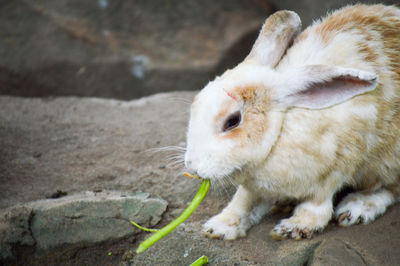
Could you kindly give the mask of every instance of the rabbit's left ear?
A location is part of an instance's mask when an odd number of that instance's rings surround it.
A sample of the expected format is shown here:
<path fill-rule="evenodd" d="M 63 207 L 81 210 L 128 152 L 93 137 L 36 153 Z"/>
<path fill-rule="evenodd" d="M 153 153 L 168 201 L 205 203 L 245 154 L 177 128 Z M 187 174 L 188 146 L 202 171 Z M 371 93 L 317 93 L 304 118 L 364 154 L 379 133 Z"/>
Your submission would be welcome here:
<path fill-rule="evenodd" d="M 284 108 L 297 107 L 312 109 L 320 109 L 325 108 L 342 103 L 358 95 L 374 90 L 378 83 L 378 77 L 376 74 L 355 69 L 338 67 L 334 67 L 322 65 L 310 65 L 298 69 L 294 71 L 286 72 L 282 74 L 281 80 L 284 80 L 281 88 L 274 92 L 274 102 Z"/>
<path fill-rule="evenodd" d="M 245 61 L 253 61 L 266 66 L 273 68 L 278 64 L 287 49 L 301 30 L 301 21 L 298 15 L 292 11 L 283 10 L 275 13 L 268 17 L 263 25 L 250 53 L 246 58 Z"/>

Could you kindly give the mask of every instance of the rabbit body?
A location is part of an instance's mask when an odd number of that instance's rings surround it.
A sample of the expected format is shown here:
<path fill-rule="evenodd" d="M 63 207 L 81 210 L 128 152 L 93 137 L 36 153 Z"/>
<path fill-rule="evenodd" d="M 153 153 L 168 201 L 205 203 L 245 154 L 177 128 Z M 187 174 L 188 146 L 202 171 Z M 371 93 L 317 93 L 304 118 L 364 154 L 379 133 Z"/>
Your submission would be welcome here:
<path fill-rule="evenodd" d="M 213 181 L 230 178 L 240 185 L 233 199 L 221 213 L 207 221 L 202 230 L 207 236 L 228 239 L 234 239 L 245 235 L 247 230 L 269 212 L 276 201 L 291 199 L 299 201 L 291 217 L 283 220 L 270 232 L 273 239 L 310 237 L 314 232 L 323 230 L 334 214 L 340 224 L 345 226 L 354 224 L 371 222 L 400 197 L 400 8 L 380 5 L 357 5 L 344 8 L 315 23 L 299 34 L 300 20 L 295 13 L 288 11 L 279 11 L 267 19 L 249 56 L 239 65 L 207 85 L 194 99 L 188 131 L 188 141 L 185 163 L 189 170 Z M 347 195 L 334 210 L 332 201 L 335 194 L 346 186 L 351 186 L 358 191 Z"/>

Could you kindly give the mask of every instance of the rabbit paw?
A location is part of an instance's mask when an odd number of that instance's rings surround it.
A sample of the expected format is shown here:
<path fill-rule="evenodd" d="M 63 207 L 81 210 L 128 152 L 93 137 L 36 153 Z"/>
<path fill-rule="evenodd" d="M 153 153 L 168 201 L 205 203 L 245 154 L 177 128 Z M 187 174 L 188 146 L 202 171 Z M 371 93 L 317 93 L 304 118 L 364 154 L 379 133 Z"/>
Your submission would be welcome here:
<path fill-rule="evenodd" d="M 235 213 L 231 212 L 227 213 L 222 212 L 208 220 L 203 226 L 202 233 L 206 236 L 210 238 L 214 238 L 228 240 L 234 240 L 240 237 L 244 237 L 246 234 L 246 218 L 243 217 Z"/>
<path fill-rule="evenodd" d="M 297 240 L 299 240 L 305 238 L 311 238 L 314 232 L 319 230 L 317 229 L 312 229 L 305 225 L 297 221 L 294 221 L 297 219 L 290 218 L 288 219 L 284 219 L 271 230 L 270 235 L 274 240 L 281 240 L 287 238 L 291 238 Z"/>
<path fill-rule="evenodd" d="M 304 202 L 296 207 L 294 211 L 294 215 L 290 218 L 281 220 L 279 224 L 276 225 L 270 233 L 271 237 L 276 240 L 280 240 L 286 238 L 290 238 L 298 240 L 305 238 L 311 238 L 314 233 L 323 230 L 329 221 L 331 217 L 332 213 L 332 201 L 329 199 L 321 203 L 317 204 L 310 202 Z"/>
<path fill-rule="evenodd" d="M 337 207 L 335 212 L 335 216 L 340 226 L 349 226 L 355 224 L 367 224 L 375 220 L 377 217 L 385 212 L 387 207 L 388 206 L 393 203 L 394 199 L 393 195 L 389 191 L 382 189 L 378 191 L 370 194 L 356 193 L 352 193 L 346 196 L 340 203 Z"/>

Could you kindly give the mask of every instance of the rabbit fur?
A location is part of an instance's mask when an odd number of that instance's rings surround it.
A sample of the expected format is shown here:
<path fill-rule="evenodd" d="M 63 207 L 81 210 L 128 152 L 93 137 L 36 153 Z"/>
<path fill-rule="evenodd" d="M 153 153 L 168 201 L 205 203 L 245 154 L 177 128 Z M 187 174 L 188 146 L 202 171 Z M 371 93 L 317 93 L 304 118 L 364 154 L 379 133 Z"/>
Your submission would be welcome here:
<path fill-rule="evenodd" d="M 372 222 L 399 198 L 400 192 L 400 26 L 400 9 L 394 6 L 374 5 L 356 5 L 345 7 L 314 23 L 300 33 L 301 22 L 296 13 L 289 11 L 278 11 L 267 19 L 251 51 L 244 61 L 234 68 L 227 71 L 205 86 L 193 100 L 187 135 L 187 147 L 185 155 L 185 165 L 190 172 L 213 181 L 230 178 L 240 185 L 230 203 L 218 214 L 204 224 L 203 231 L 208 237 L 235 239 L 246 235 L 246 231 L 270 212 L 275 202 L 294 199 L 299 202 L 290 218 L 281 220 L 269 234 L 275 239 L 291 238 L 298 239 L 311 237 L 313 233 L 323 230 L 334 215 L 342 226 Z M 356 191 L 345 196 L 334 210 L 333 199 L 336 193 L 346 186 L 352 186 Z"/>

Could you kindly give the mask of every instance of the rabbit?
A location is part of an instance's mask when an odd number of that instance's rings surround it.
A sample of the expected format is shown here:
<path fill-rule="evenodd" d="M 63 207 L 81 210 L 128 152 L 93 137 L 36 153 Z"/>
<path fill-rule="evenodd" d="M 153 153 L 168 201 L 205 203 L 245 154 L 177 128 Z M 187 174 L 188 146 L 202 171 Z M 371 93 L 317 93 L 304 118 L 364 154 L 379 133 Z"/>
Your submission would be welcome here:
<path fill-rule="evenodd" d="M 238 184 L 237 191 L 228 205 L 217 215 L 208 220 L 203 226 L 203 232 L 207 237 L 231 240 L 246 236 L 247 231 L 269 213 L 277 201 L 294 200 L 298 203 L 290 217 L 282 220 L 271 230 L 270 235 L 274 240 L 311 238 L 314 233 L 322 231 L 333 217 L 342 226 L 371 223 L 389 207 L 400 198 L 400 9 L 393 6 L 357 4 L 340 9 L 315 22 L 301 33 L 301 22 L 299 16 L 291 11 L 278 11 L 267 18 L 248 56 L 239 64 L 207 84 L 194 98 L 190 108 L 185 157 L 185 166 L 189 172 L 210 180 L 214 183 L 229 180 Z M 333 200 L 335 194 L 349 186 L 355 190 L 343 198 L 334 211 Z"/>

